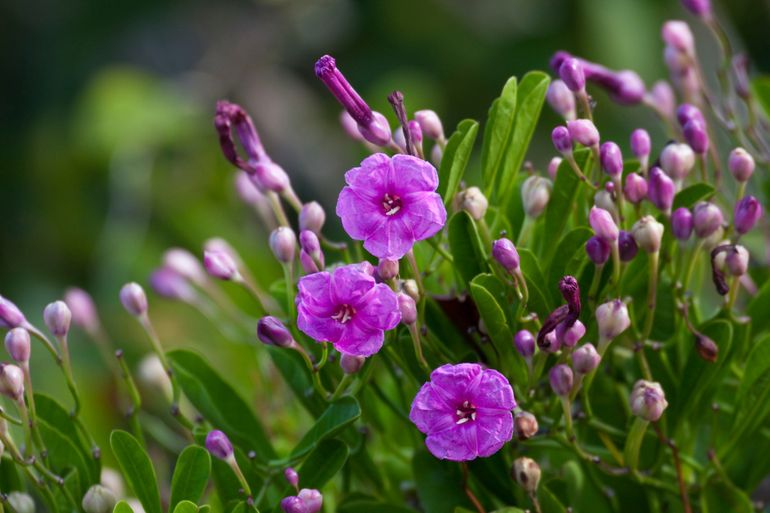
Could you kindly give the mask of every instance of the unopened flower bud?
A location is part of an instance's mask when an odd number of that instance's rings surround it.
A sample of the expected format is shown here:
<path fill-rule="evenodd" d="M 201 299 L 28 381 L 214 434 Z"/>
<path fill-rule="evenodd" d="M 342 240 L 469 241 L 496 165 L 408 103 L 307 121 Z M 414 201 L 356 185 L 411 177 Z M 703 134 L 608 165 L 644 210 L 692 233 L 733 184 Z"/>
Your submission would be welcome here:
<path fill-rule="evenodd" d="M 666 118 L 671 118 L 674 114 L 676 103 L 676 96 L 670 84 L 664 80 L 659 80 L 653 84 L 649 92 L 650 103 L 654 106 L 657 112 L 658 112 Z"/>
<path fill-rule="evenodd" d="M 559 125 L 552 130 L 551 136 L 555 149 L 563 155 L 570 155 L 572 152 L 572 139 L 569 131 L 566 127 Z"/>
<path fill-rule="evenodd" d="M 350 115 L 347 111 L 343 110 L 340 114 L 339 119 L 341 125 L 343 129 L 349 137 L 356 141 L 363 142 L 365 141 L 358 128 L 358 125 L 354 119 Z"/>
<path fill-rule="evenodd" d="M 739 147 L 734 149 L 730 154 L 728 161 L 728 166 L 731 173 L 738 182 L 747 182 L 753 174 L 755 167 L 755 162 L 752 156 L 744 149 Z"/>
<path fill-rule="evenodd" d="M 536 342 L 532 333 L 527 330 L 519 330 L 514 337 L 514 347 L 521 356 L 525 358 L 530 358 L 534 355 Z"/>
<path fill-rule="evenodd" d="M 527 493 L 532 494 L 536 493 L 541 476 L 541 470 L 537 462 L 527 457 L 520 457 L 513 461 L 512 474 L 514 479 Z"/>
<path fill-rule="evenodd" d="M 537 434 L 539 426 L 536 417 L 531 413 L 526 411 L 522 411 L 514 415 L 514 435 L 520 440 L 526 440 L 531 438 Z"/>
<path fill-rule="evenodd" d="M 301 209 L 299 215 L 299 225 L 300 231 L 309 230 L 316 234 L 320 234 L 322 228 L 326 219 L 326 215 L 324 209 L 318 202 L 313 201 L 304 204 Z"/>
<path fill-rule="evenodd" d="M 64 300 L 71 312 L 72 316 L 72 321 L 74 324 L 87 332 L 95 332 L 99 327 L 100 323 L 95 304 L 91 296 L 83 289 L 73 287 L 66 290 L 64 296 Z"/>
<path fill-rule="evenodd" d="M 696 106 L 690 103 L 682 103 L 676 110 L 676 116 L 680 126 L 684 127 L 690 120 L 696 120 L 705 125 L 705 119 L 700 109 Z"/>
<path fill-rule="evenodd" d="M 31 350 L 31 342 L 29 333 L 26 329 L 18 327 L 11 330 L 5 335 L 5 346 L 7 351 L 13 360 L 19 363 L 24 363 L 29 361 Z"/>
<path fill-rule="evenodd" d="M 364 126 L 360 125 L 358 127 L 361 134 L 367 141 L 378 146 L 386 146 L 390 143 L 392 135 L 391 128 L 386 117 L 381 113 L 374 111 L 372 114 L 372 118 L 368 125 Z"/>
<path fill-rule="evenodd" d="M 689 27 L 686 22 L 677 20 L 670 20 L 663 24 L 661 32 L 662 38 L 665 43 L 681 52 L 691 56 L 695 54 L 695 46 L 694 37 Z"/>
<path fill-rule="evenodd" d="M 196 292 L 187 280 L 172 269 L 166 267 L 162 267 L 157 269 L 151 274 L 149 282 L 152 289 L 160 296 L 175 300 L 188 301 L 194 300 L 196 296 Z"/>
<path fill-rule="evenodd" d="M 710 0 L 682 0 L 682 4 L 689 12 L 698 17 L 707 20 L 711 18 L 712 14 L 711 4 Z"/>
<path fill-rule="evenodd" d="M 294 343 L 294 339 L 287 327 L 278 319 L 272 316 L 266 316 L 259 319 L 257 326 L 257 336 L 260 341 L 265 344 L 280 347 L 291 347 Z"/>
<path fill-rule="evenodd" d="M 523 208 L 527 216 L 534 219 L 541 215 L 548 203 L 552 189 L 552 185 L 551 181 L 543 177 L 534 175 L 529 177 L 523 182 L 521 190 L 522 198 Z"/>
<path fill-rule="evenodd" d="M 22 492 L 14 491 L 7 494 L 7 501 L 15 513 L 35 513 L 36 509 L 34 500 L 29 494 Z"/>
<path fill-rule="evenodd" d="M 562 80 L 557 79 L 552 81 L 549 86 L 547 91 L 546 98 L 552 109 L 559 115 L 566 120 L 574 120 L 576 117 L 576 104 L 574 95 Z"/>
<path fill-rule="evenodd" d="M 0 295 L 0 327 L 8 328 L 9 329 L 22 326 L 27 322 L 25 317 L 23 314 L 14 303 Z"/>
<path fill-rule="evenodd" d="M 558 169 L 561 164 L 563 160 L 561 157 L 553 157 L 549 162 L 547 170 L 549 176 L 552 181 L 556 180 Z"/>
<path fill-rule="evenodd" d="M 632 234 L 638 246 L 647 253 L 654 253 L 659 251 L 664 230 L 664 226 L 658 222 L 651 216 L 647 215 L 638 220 L 632 227 Z"/>
<path fill-rule="evenodd" d="M 407 325 L 413 325 L 417 320 L 417 310 L 415 300 L 404 292 L 398 294 L 398 304 L 401 315 L 401 321 Z"/>
<path fill-rule="evenodd" d="M 358 372 L 363 366 L 366 360 L 366 358 L 362 356 L 353 355 L 345 353 L 342 353 L 340 360 L 340 366 L 345 374 L 354 374 Z"/>
<path fill-rule="evenodd" d="M 141 360 L 138 366 L 137 372 L 137 376 L 142 384 L 151 389 L 161 391 L 164 397 L 171 398 L 172 391 L 167 369 L 165 369 L 158 356 L 154 353 L 150 353 Z"/>
<path fill-rule="evenodd" d="M 611 250 L 610 244 L 599 236 L 593 236 L 585 243 L 585 250 L 591 261 L 596 265 L 603 265 L 609 258 Z"/>
<path fill-rule="evenodd" d="M 683 134 L 686 141 L 696 154 L 705 155 L 709 147 L 709 141 L 708 134 L 706 130 L 705 124 L 695 119 L 692 119 L 685 124 L 683 128 Z"/>
<path fill-rule="evenodd" d="M 626 304 L 621 299 L 615 299 L 598 306 L 595 313 L 600 337 L 604 340 L 611 340 L 617 337 L 630 326 L 630 318 Z"/>
<path fill-rule="evenodd" d="M 565 396 L 569 395 L 572 389 L 574 380 L 574 375 L 571 368 L 564 364 L 558 364 L 551 369 L 549 373 L 549 379 L 551 387 L 554 393 L 559 396 Z"/>
<path fill-rule="evenodd" d="M 570 90 L 574 92 L 580 92 L 585 90 L 585 74 L 582 65 L 578 59 L 574 58 L 568 58 L 564 60 L 559 68 L 559 74 L 561 79 Z"/>
<path fill-rule="evenodd" d="M 701 358 L 712 363 L 717 360 L 719 351 L 718 347 L 714 341 L 708 337 L 699 333 L 695 333 L 695 344 L 696 350 Z"/>
<path fill-rule="evenodd" d="M 290 180 L 287 174 L 281 166 L 271 161 L 263 161 L 254 165 L 254 171 L 250 176 L 253 183 L 257 186 L 260 191 L 272 191 L 278 193 L 285 191 L 290 185 Z"/>
<path fill-rule="evenodd" d="M 299 475 L 295 469 L 291 467 L 287 467 L 284 471 L 284 476 L 286 480 L 291 486 L 297 488 L 299 481 Z"/>
<path fill-rule="evenodd" d="M 648 132 L 644 129 L 638 128 L 631 133 L 630 140 L 630 144 L 632 152 L 637 159 L 646 164 L 649 155 L 651 150 L 651 140 Z"/>
<path fill-rule="evenodd" d="M 559 339 L 557 336 L 555 329 L 549 332 L 543 337 L 541 342 L 539 342 L 539 346 L 540 350 L 546 353 L 554 353 L 558 352 L 561 348 L 561 344 Z"/>
<path fill-rule="evenodd" d="M 15 365 L 11 364 L 0 363 L 0 394 L 5 395 L 10 398 L 17 401 L 21 400 L 24 392 L 24 374 L 21 368 Z"/>
<path fill-rule="evenodd" d="M 692 149 L 689 145 L 681 143 L 671 143 L 664 148 L 660 155 L 660 165 L 667 175 L 676 180 L 683 180 L 688 175 L 695 165 L 695 155 Z"/>
<path fill-rule="evenodd" d="M 119 294 L 122 305 L 128 313 L 136 317 L 146 314 L 148 307 L 148 303 L 144 289 L 139 284 L 132 282 L 123 286 Z"/>
<path fill-rule="evenodd" d="M 605 210 L 594 206 L 591 209 L 589 215 L 589 221 L 592 228 L 596 235 L 609 243 L 615 242 L 618 238 L 619 230 L 611 214 Z"/>
<path fill-rule="evenodd" d="M 228 460 L 233 457 L 233 447 L 229 439 L 225 433 L 219 430 L 212 430 L 207 435 L 205 441 L 205 448 L 214 456 L 223 460 Z"/>
<path fill-rule="evenodd" d="M 420 298 L 419 288 L 416 281 L 413 279 L 408 279 L 403 281 L 401 286 L 401 290 L 417 302 Z"/>
<path fill-rule="evenodd" d="M 199 260 L 190 251 L 180 248 L 171 248 L 164 253 L 163 258 L 163 266 L 175 272 L 179 275 L 196 284 L 201 285 L 205 284 L 207 280 L 205 271 Z"/>
<path fill-rule="evenodd" d="M 44 310 L 44 321 L 50 332 L 56 337 L 62 337 L 66 336 L 69 330 L 72 316 L 71 312 L 64 301 L 56 301 L 46 306 Z"/>
<path fill-rule="evenodd" d="M 734 87 L 738 96 L 745 100 L 749 99 L 751 95 L 749 72 L 749 60 L 746 54 L 740 53 L 733 56 L 732 62 L 731 64 Z"/>
<path fill-rule="evenodd" d="M 270 247 L 277 260 L 283 263 L 290 263 L 294 258 L 296 246 L 296 237 L 292 229 L 287 227 L 282 226 L 275 229 L 270 235 L 269 242 Z"/>
<path fill-rule="evenodd" d="M 744 234 L 751 230 L 762 216 L 763 212 L 762 206 L 754 196 L 748 195 L 742 198 L 736 205 L 734 211 L 734 217 L 733 221 L 736 232 L 740 234 Z"/>
<path fill-rule="evenodd" d="M 95 484 L 88 489 L 82 500 L 82 506 L 85 513 L 111 513 L 117 501 L 115 494 L 109 489 L 99 484 Z"/>
<path fill-rule="evenodd" d="M 554 331 L 561 346 L 566 347 L 574 347 L 577 343 L 586 333 L 586 326 L 579 320 L 575 320 L 571 326 L 567 326 L 566 322 L 563 322 L 558 325 Z"/>
<path fill-rule="evenodd" d="M 663 172 L 659 167 L 653 167 L 650 171 L 648 185 L 648 198 L 658 209 L 665 213 L 669 212 L 673 204 L 673 200 L 675 195 L 675 185 L 670 177 Z"/>
<path fill-rule="evenodd" d="M 399 272 L 399 261 L 391 259 L 380 259 L 377 268 L 377 276 L 383 281 L 388 281 L 393 279 L 398 276 Z"/>
<path fill-rule="evenodd" d="M 606 142 L 601 145 L 600 152 L 600 160 L 602 168 L 605 172 L 607 174 L 612 177 L 617 177 L 621 175 L 623 171 L 623 159 L 620 147 L 615 142 Z"/>
<path fill-rule="evenodd" d="M 121 474 L 113 468 L 102 466 L 100 477 L 100 483 L 107 488 L 112 491 L 115 496 L 120 497 L 125 496 L 125 485 Z"/>
<path fill-rule="evenodd" d="M 432 146 L 431 152 L 431 161 L 437 169 L 440 168 L 441 163 L 443 154 L 443 150 L 440 144 L 437 143 Z"/>
<path fill-rule="evenodd" d="M 633 414 L 646 420 L 652 422 L 659 420 L 668 405 L 662 388 L 659 383 L 642 380 L 638 380 L 635 384 L 631 393 L 630 400 L 631 409 Z"/>
<path fill-rule="evenodd" d="M 251 119 L 244 109 L 236 104 L 222 100 L 217 102 L 216 113 L 214 123 L 219 136 L 220 145 L 224 155 L 233 165 L 249 173 L 253 173 L 255 164 L 261 161 L 270 161 L 266 153 Z M 247 158 L 243 159 L 238 153 L 232 134 L 234 128 L 241 145 L 246 154 Z"/>
<path fill-rule="evenodd" d="M 567 122 L 567 127 L 572 140 L 586 147 L 592 147 L 599 144 L 600 140 L 599 132 L 593 122 L 587 119 L 578 119 L 576 120 Z"/>
<path fill-rule="evenodd" d="M 749 258 L 748 250 L 742 245 L 734 245 L 731 249 L 726 252 L 725 261 L 726 266 L 729 273 L 734 276 L 739 277 L 745 274 L 748 270 Z"/>
<path fill-rule="evenodd" d="M 314 259 L 319 260 L 323 266 L 324 261 L 324 257 L 318 237 L 313 231 L 307 230 L 303 230 L 300 234 L 299 238 L 301 249 Z"/>
<path fill-rule="evenodd" d="M 620 259 L 624 262 L 628 262 L 634 259 L 638 252 L 638 246 L 632 234 L 629 232 L 622 230 L 619 233 L 618 243 Z"/>
<path fill-rule="evenodd" d="M 240 275 L 237 264 L 230 254 L 226 252 L 213 250 L 215 251 L 205 251 L 203 260 L 205 268 L 209 275 L 215 278 L 228 281 L 238 279 Z"/>
<path fill-rule="evenodd" d="M 301 489 L 297 496 L 289 496 L 281 500 L 280 507 L 284 513 L 318 513 L 321 509 L 323 502 L 323 498 L 320 492 L 314 489 Z"/>
<path fill-rule="evenodd" d="M 501 238 L 494 241 L 492 251 L 493 258 L 509 273 L 513 273 L 519 269 L 520 261 L 519 255 L 512 241 L 506 238 Z"/>
<path fill-rule="evenodd" d="M 648 186 L 647 182 L 643 177 L 636 173 L 629 173 L 626 177 L 623 192 L 628 201 L 634 204 L 640 203 L 648 194 Z"/>
<path fill-rule="evenodd" d="M 601 360 L 601 358 L 593 344 L 587 343 L 576 349 L 572 354 L 572 366 L 575 373 L 580 374 L 588 374 L 598 367 Z"/>
<path fill-rule="evenodd" d="M 459 208 L 467 212 L 474 220 L 480 220 L 484 218 L 488 207 L 488 200 L 478 187 L 472 186 L 458 193 L 457 199 Z"/>
<path fill-rule="evenodd" d="M 672 233 L 677 240 L 684 241 L 689 239 L 693 230 L 693 216 L 689 209 L 685 207 L 680 207 L 673 212 L 671 217 Z"/>
<path fill-rule="evenodd" d="M 703 201 L 696 204 L 693 209 L 693 225 L 695 233 L 698 238 L 705 238 L 715 233 L 722 225 L 724 220 L 722 213 L 719 207 L 712 203 Z"/>
<path fill-rule="evenodd" d="M 419 125 L 424 136 L 434 140 L 442 140 L 444 137 L 444 132 L 442 123 L 437 113 L 432 110 L 419 110 L 414 113 L 414 118 Z"/>

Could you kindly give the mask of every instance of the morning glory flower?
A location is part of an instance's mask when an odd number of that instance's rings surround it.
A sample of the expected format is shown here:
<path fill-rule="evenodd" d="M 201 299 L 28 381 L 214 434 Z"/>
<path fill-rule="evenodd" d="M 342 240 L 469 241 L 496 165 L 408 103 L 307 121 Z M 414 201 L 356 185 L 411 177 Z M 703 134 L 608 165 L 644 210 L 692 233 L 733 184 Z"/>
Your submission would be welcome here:
<path fill-rule="evenodd" d="M 409 252 L 415 242 L 432 237 L 444 227 L 447 214 L 441 198 L 435 191 L 438 185 L 438 176 L 434 167 L 429 163 L 413 156 L 396 155 L 391 158 L 384 154 L 375 154 L 362 161 L 360 166 L 349 170 L 345 176 L 347 186 L 343 188 L 339 196 L 336 210 L 345 230 L 351 238 L 364 241 L 364 248 L 378 258 L 399 259 Z"/>
<path fill-rule="evenodd" d="M 416 396 L 411 406 L 410 419 L 426 436 L 426 447 L 436 458 L 457 461 L 466 461 L 481 457 L 487 457 L 497 452 L 513 436 L 513 417 L 511 412 L 516 406 L 512 387 L 506 378 L 496 370 L 483 368 L 476 363 L 463 363 L 456 365 L 446 364 L 431 372 L 430 381 L 424 384 Z"/>
<path fill-rule="evenodd" d="M 329 341 L 339 352 L 359 356 L 369 356 L 379 351 L 383 343 L 385 330 L 393 329 L 399 323 L 401 315 L 396 294 L 386 284 L 377 284 L 373 276 L 373 267 L 367 263 L 340 266 L 332 272 L 319 272 L 302 277 L 298 283 L 299 292 L 296 299 L 298 310 L 297 328 L 318 342 Z"/>

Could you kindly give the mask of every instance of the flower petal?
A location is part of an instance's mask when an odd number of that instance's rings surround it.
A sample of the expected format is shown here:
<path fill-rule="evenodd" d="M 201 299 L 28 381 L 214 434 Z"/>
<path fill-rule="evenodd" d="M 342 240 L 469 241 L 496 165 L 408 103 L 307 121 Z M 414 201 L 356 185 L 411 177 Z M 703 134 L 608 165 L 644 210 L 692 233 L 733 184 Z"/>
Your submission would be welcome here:
<path fill-rule="evenodd" d="M 341 220 L 346 233 L 355 240 L 364 240 L 380 229 L 387 219 L 382 210 L 381 199 L 373 200 L 364 196 L 360 192 L 349 187 L 344 187 L 340 193 L 336 208 L 336 213 Z"/>
<path fill-rule="evenodd" d="M 431 383 L 425 383 L 421 388 L 413 401 L 410 412 L 409 418 L 421 432 L 428 434 L 435 432 L 439 432 L 453 427 L 456 421 L 455 414 L 455 408 L 449 404 L 438 394 L 433 391 Z"/>
<path fill-rule="evenodd" d="M 488 457 L 495 453 L 506 443 L 511 440 L 513 433 L 513 417 L 511 412 L 501 412 L 477 411 L 476 430 L 476 440 L 479 457 Z"/>
<path fill-rule="evenodd" d="M 393 167 L 390 159 L 386 154 L 379 153 L 370 156 L 363 160 L 360 166 L 349 170 L 345 175 L 345 180 L 348 185 L 362 196 L 371 200 L 375 198 L 378 202 L 383 197 L 385 193 L 390 192 L 393 174 Z"/>
<path fill-rule="evenodd" d="M 472 421 L 462 425 L 456 425 L 452 428 L 437 433 L 431 434 L 426 438 L 426 445 L 429 450 L 436 458 L 454 461 L 467 461 L 475 459 L 478 455 L 476 427 Z"/>
<path fill-rule="evenodd" d="M 493 369 L 484 369 L 482 373 L 481 379 L 475 384 L 473 390 L 469 390 L 470 400 L 477 408 L 481 407 L 506 411 L 512 410 L 516 405 L 513 390 L 507 378 L 497 371 Z"/>
<path fill-rule="evenodd" d="M 297 326 L 301 331 L 318 342 L 329 341 L 335 343 L 341 338 L 344 332 L 344 326 L 340 323 L 330 317 L 320 316 L 311 310 L 308 310 L 304 304 L 300 303 L 298 307 Z"/>
<path fill-rule="evenodd" d="M 335 269 L 331 277 L 330 289 L 331 291 L 331 301 L 338 305 L 346 304 L 356 307 L 361 304 L 362 300 L 375 286 L 375 281 L 372 275 L 365 273 L 361 266 L 357 264 L 343 266 Z"/>
<path fill-rule="evenodd" d="M 363 323 L 372 329 L 389 330 L 395 328 L 401 317 L 396 294 L 386 284 L 377 284 L 368 295 L 364 298 L 362 308 L 357 311 L 355 321 Z"/>
<path fill-rule="evenodd" d="M 438 393 L 448 402 L 456 408 L 466 400 L 470 399 L 467 395 L 467 390 L 473 381 L 477 379 L 482 370 L 480 365 L 473 363 L 463 363 L 455 365 L 447 364 L 437 368 L 431 373 L 430 380 L 434 390 Z"/>
<path fill-rule="evenodd" d="M 344 325 L 344 331 L 334 345 L 338 351 L 349 354 L 368 357 L 376 353 L 381 349 L 384 339 L 384 332 L 381 330 L 373 330 L 363 329 L 361 323 L 356 323 L 355 318 Z"/>
<path fill-rule="evenodd" d="M 405 221 L 405 215 L 398 215 L 390 218 L 377 229 L 371 233 L 364 241 L 364 248 L 372 254 L 380 258 L 395 259 L 399 259 L 405 255 L 413 246 L 414 240 L 411 229 Z"/>
<path fill-rule="evenodd" d="M 424 160 L 411 156 L 398 154 L 391 158 L 393 170 L 393 185 L 395 193 L 403 196 L 407 194 L 419 191 L 426 191 L 431 192 L 436 190 L 439 182 L 438 178 L 438 174 L 434 166 Z"/>
<path fill-rule="evenodd" d="M 415 241 L 423 240 L 431 237 L 440 231 L 446 223 L 447 213 L 441 198 L 436 192 L 418 192 L 410 194 L 403 199 L 403 214 L 400 216 L 411 230 Z"/>

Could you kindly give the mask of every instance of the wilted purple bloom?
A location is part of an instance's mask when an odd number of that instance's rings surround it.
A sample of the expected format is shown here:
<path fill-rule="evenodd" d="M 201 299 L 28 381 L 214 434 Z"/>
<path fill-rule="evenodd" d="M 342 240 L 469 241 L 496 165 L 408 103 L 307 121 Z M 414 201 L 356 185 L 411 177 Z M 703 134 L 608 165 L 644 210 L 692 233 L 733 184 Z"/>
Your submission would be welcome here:
<path fill-rule="evenodd" d="M 254 174 L 256 162 L 270 162 L 251 119 L 244 109 L 239 105 L 223 100 L 217 102 L 215 121 L 215 126 L 219 135 L 220 144 L 224 155 L 232 164 L 250 174 Z M 240 143 L 247 156 L 245 160 L 239 156 L 232 135 L 233 127 L 236 132 Z"/>
<path fill-rule="evenodd" d="M 736 205 L 734 211 L 734 226 L 737 233 L 743 234 L 751 230 L 763 214 L 763 208 L 759 201 L 753 196 L 747 195 L 740 200 Z"/>
<path fill-rule="evenodd" d="M 619 233 L 618 243 L 619 253 L 621 261 L 626 262 L 631 261 L 638 254 L 638 246 L 632 234 L 627 231 L 621 230 Z"/>
<path fill-rule="evenodd" d="M 220 459 L 225 460 L 233 457 L 233 447 L 229 439 L 225 433 L 219 430 L 212 430 L 207 435 L 205 442 L 205 447 L 211 454 Z"/>
<path fill-rule="evenodd" d="M 457 365 L 445 364 L 431 372 L 430 381 L 423 385 L 413 401 L 410 413 L 410 419 L 420 431 L 427 435 L 426 444 L 429 451 L 437 458 L 455 461 L 468 461 L 480 457 L 487 457 L 497 452 L 513 436 L 513 417 L 511 412 L 516 406 L 512 387 L 506 378 L 496 370 L 483 368 L 476 363 L 462 363 Z"/>
<path fill-rule="evenodd" d="M 650 171 L 648 185 L 648 198 L 658 209 L 665 213 L 669 212 L 673 204 L 675 192 L 675 186 L 671 178 L 667 175 L 658 167 L 653 167 Z"/>
<path fill-rule="evenodd" d="M 645 86 L 638 74 L 630 70 L 612 71 L 605 67 L 583 59 L 577 58 L 582 66 L 586 80 L 590 81 L 606 90 L 614 101 L 621 104 L 629 105 L 641 102 L 645 93 Z M 562 64 L 569 59 L 574 57 L 568 53 L 560 50 L 551 58 L 550 65 L 554 71 L 559 72 Z"/>
<path fill-rule="evenodd" d="M 689 209 L 685 207 L 680 207 L 673 212 L 671 217 L 672 233 L 677 240 L 684 241 L 689 239 L 693 230 L 693 216 Z"/>
<path fill-rule="evenodd" d="M 394 328 L 401 318 L 397 295 L 386 284 L 377 284 L 371 272 L 373 268 L 369 263 L 342 266 L 331 272 L 320 272 L 302 277 L 298 283 L 299 292 L 296 300 L 298 308 L 297 327 L 309 336 L 319 342 L 325 341 L 332 342 L 338 351 L 361 356 L 369 356 L 380 350 L 384 337 L 384 331 Z"/>
<path fill-rule="evenodd" d="M 348 171 L 345 176 L 347 186 L 343 188 L 339 196 L 336 210 L 348 235 L 357 240 L 363 240 L 365 249 L 379 258 L 399 259 L 411 250 L 414 243 L 431 237 L 441 230 L 445 224 L 447 214 L 442 199 L 435 191 L 438 185 L 438 174 L 432 165 L 416 157 L 405 155 L 397 155 L 391 158 L 384 154 L 375 154 L 362 161 L 361 166 Z"/>

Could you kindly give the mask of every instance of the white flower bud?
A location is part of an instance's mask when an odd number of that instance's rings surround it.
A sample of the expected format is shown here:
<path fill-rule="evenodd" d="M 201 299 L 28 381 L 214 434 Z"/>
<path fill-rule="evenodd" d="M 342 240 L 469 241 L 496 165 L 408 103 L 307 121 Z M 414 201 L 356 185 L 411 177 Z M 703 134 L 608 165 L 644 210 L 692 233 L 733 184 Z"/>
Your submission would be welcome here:
<path fill-rule="evenodd" d="M 630 326 L 630 319 L 627 307 L 621 299 L 616 299 L 600 305 L 596 310 L 596 317 L 600 336 L 602 340 L 611 340 L 618 336 Z"/>
<path fill-rule="evenodd" d="M 552 184 L 550 180 L 536 175 L 534 175 L 527 178 L 522 185 L 521 191 L 523 206 L 526 215 L 532 218 L 536 218 L 540 216 L 548 203 L 552 188 Z"/>
<path fill-rule="evenodd" d="M 638 220 L 632 227 L 632 232 L 633 236 L 636 241 L 638 246 L 648 253 L 654 253 L 659 251 L 664 230 L 664 226 L 658 222 L 651 216 L 647 215 Z"/>
<path fill-rule="evenodd" d="M 115 494 L 109 489 L 99 484 L 95 484 L 88 489 L 82 501 L 82 506 L 85 513 L 111 513 L 117 501 Z"/>
<path fill-rule="evenodd" d="M 488 206 L 488 201 L 482 192 L 478 187 L 472 186 L 458 193 L 456 199 L 458 208 L 468 212 L 473 219 L 478 220 L 484 219 Z"/>
<path fill-rule="evenodd" d="M 50 332 L 56 337 L 63 337 L 67 335 L 70 327 L 72 316 L 71 312 L 65 302 L 61 301 L 57 301 L 47 305 L 44 311 L 44 321 Z"/>

